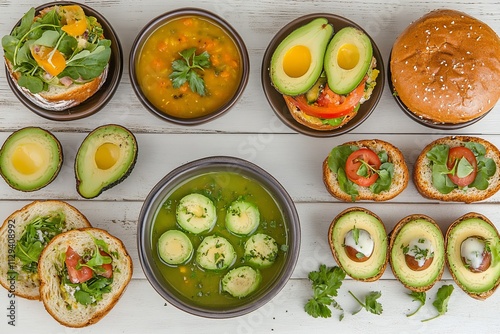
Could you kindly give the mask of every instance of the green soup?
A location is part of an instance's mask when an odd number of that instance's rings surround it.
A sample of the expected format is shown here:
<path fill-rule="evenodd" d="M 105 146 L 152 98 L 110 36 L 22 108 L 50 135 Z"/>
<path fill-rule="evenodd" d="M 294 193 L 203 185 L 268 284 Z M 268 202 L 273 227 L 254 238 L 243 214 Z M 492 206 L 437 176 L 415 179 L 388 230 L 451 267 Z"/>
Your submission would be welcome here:
<path fill-rule="evenodd" d="M 267 288 L 277 277 L 284 265 L 288 248 L 288 233 L 281 209 L 268 191 L 257 181 L 232 172 L 212 172 L 190 179 L 167 195 L 161 207 L 157 213 L 152 231 L 152 242 L 154 259 L 165 280 L 175 288 L 179 294 L 193 301 L 200 306 L 223 309 L 240 305 Z M 159 258 L 157 248 L 158 239 L 165 231 L 175 229 L 182 230 L 177 223 L 175 212 L 180 199 L 191 193 L 200 193 L 210 198 L 216 206 L 217 212 L 217 222 L 212 230 L 198 235 L 186 232 L 196 250 L 204 238 L 211 235 L 223 236 L 232 244 L 237 254 L 237 258 L 234 264 L 224 271 L 210 271 L 200 268 L 196 263 L 194 255 L 186 264 L 177 266 L 168 265 Z M 279 250 L 277 258 L 271 266 L 264 268 L 257 268 L 263 277 L 258 289 L 246 297 L 239 299 L 221 291 L 221 280 L 229 270 L 242 265 L 251 265 L 244 260 L 244 246 L 249 237 L 257 233 L 264 233 L 274 238 L 278 245 Z M 260 212 L 260 223 L 256 231 L 247 236 L 238 236 L 231 233 L 225 228 L 225 221 L 226 211 L 232 202 L 242 197 L 257 206 Z"/>

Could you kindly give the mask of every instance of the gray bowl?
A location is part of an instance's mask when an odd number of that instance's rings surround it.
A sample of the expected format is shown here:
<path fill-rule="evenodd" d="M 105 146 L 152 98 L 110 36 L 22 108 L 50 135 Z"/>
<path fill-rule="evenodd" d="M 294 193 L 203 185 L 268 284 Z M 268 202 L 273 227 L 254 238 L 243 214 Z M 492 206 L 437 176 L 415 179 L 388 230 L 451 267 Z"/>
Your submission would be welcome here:
<path fill-rule="evenodd" d="M 264 305 L 277 295 L 289 280 L 294 269 L 299 255 L 301 234 L 299 218 L 293 200 L 277 180 L 261 168 L 252 163 L 238 158 L 223 156 L 215 156 L 193 161 L 175 169 L 165 176 L 151 191 L 145 200 L 138 221 L 137 241 L 140 262 L 146 277 L 155 290 L 168 302 L 178 308 L 193 315 L 209 318 L 229 318 L 243 315 L 253 311 Z M 247 297 L 246 302 L 233 307 L 215 308 L 197 305 L 189 298 L 180 294 L 166 281 L 159 269 L 153 253 L 152 232 L 156 215 L 166 197 L 182 183 L 196 176 L 210 172 L 227 172 L 234 172 L 259 182 L 274 198 L 280 207 L 288 232 L 288 249 L 286 258 L 281 270 L 269 284 L 261 291 L 252 296 Z"/>

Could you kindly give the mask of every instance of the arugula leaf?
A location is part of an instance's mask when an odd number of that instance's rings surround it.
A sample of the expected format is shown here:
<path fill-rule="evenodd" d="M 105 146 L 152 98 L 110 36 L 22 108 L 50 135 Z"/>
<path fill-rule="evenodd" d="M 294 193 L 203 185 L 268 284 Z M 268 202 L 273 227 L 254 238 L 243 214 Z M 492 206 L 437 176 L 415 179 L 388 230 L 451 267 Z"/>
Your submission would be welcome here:
<path fill-rule="evenodd" d="M 424 305 L 426 301 L 426 292 L 417 292 L 413 291 L 409 294 L 413 299 L 413 301 L 417 301 L 420 303 L 418 307 L 415 311 L 405 316 L 410 317 L 416 314 Z"/>
<path fill-rule="evenodd" d="M 59 39 L 60 35 L 57 31 L 49 30 L 43 32 L 42 36 L 35 41 L 34 40 L 33 44 L 38 45 L 40 45 L 48 47 L 54 47 Z"/>
<path fill-rule="evenodd" d="M 346 274 L 341 268 L 335 266 L 328 269 L 323 263 L 319 268 L 319 271 L 313 271 L 309 273 L 308 278 L 312 282 L 313 298 L 309 299 L 307 303 L 305 304 L 304 309 L 308 314 L 315 318 L 321 317 L 326 318 L 331 317 L 331 312 L 330 305 L 336 309 L 342 311 L 339 320 L 342 320 L 344 315 L 342 307 L 332 298 L 337 296 L 337 291 L 341 286 Z"/>
<path fill-rule="evenodd" d="M 20 25 L 13 29 L 11 36 L 15 37 L 19 39 L 26 34 L 30 30 L 31 26 L 33 23 L 35 15 L 35 9 L 36 8 L 32 7 L 25 13 L 21 19 Z"/>
<path fill-rule="evenodd" d="M 108 65 L 111 54 L 110 41 L 108 40 L 103 40 L 99 42 L 99 46 L 91 52 L 88 50 L 83 50 L 67 61 L 67 66 L 59 75 L 59 77 L 68 76 L 75 80 L 80 78 L 84 80 L 91 80 L 99 76 L 103 72 L 105 67 Z"/>
<path fill-rule="evenodd" d="M 203 70 L 211 66 L 210 57 L 207 51 L 205 51 L 198 55 L 195 54 L 196 48 L 191 48 L 179 52 L 182 58 L 172 62 L 172 67 L 174 71 L 169 76 L 172 82 L 174 88 L 180 88 L 187 81 L 191 90 L 196 93 L 202 96 L 206 96 L 206 91 L 205 82 L 195 70 Z"/>
<path fill-rule="evenodd" d="M 31 93 L 35 94 L 40 92 L 44 90 L 45 85 L 43 81 L 40 78 L 24 74 L 22 74 L 18 81 L 19 86 L 24 87 L 30 90 Z"/>
<path fill-rule="evenodd" d="M 383 310 L 382 305 L 376 300 L 381 297 L 381 292 L 378 292 L 372 291 L 367 295 L 365 297 L 365 301 L 364 303 L 360 300 L 350 291 L 348 291 L 351 296 L 361 305 L 360 309 L 352 313 L 354 315 L 358 313 L 364 308 L 369 312 L 379 315 L 381 314 Z"/>
<path fill-rule="evenodd" d="M 421 321 L 424 322 L 429 321 L 434 319 L 445 314 L 447 311 L 447 307 L 449 299 L 454 289 L 453 285 L 449 284 L 451 285 L 444 285 L 439 288 L 437 292 L 436 297 L 433 303 L 433 305 L 439 313 L 437 315 L 431 318 L 423 320 Z"/>

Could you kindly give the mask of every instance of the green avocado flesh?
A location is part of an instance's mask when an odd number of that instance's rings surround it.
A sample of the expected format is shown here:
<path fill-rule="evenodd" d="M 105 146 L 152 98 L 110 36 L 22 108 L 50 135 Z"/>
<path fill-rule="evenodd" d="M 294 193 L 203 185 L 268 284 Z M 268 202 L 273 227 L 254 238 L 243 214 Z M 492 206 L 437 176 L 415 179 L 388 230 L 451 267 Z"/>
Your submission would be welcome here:
<path fill-rule="evenodd" d="M 457 284 L 467 293 L 473 295 L 478 295 L 489 291 L 497 286 L 500 279 L 500 260 L 497 255 L 500 244 L 500 238 L 497 231 L 492 225 L 480 218 L 468 218 L 451 227 L 447 234 L 447 238 L 446 255 L 449 269 Z M 468 269 L 463 262 L 461 255 L 461 247 L 463 240 L 473 236 L 477 237 L 486 241 L 492 253 L 492 258 L 490 267 L 485 271 L 477 273 Z"/>
<path fill-rule="evenodd" d="M 44 187 L 54 180 L 60 170 L 63 160 L 63 153 L 59 140 L 49 132 L 43 129 L 36 127 L 26 127 L 15 132 L 7 138 L 0 150 L 0 173 L 5 180 L 12 188 L 22 191 L 33 191 Z"/>
<path fill-rule="evenodd" d="M 308 91 L 318 79 L 323 70 L 323 64 L 326 47 L 333 33 L 333 28 L 328 22 L 327 18 L 317 18 L 293 31 L 280 43 L 272 55 L 270 67 L 270 75 L 272 83 L 279 92 L 286 95 L 294 96 L 302 94 Z"/>
<path fill-rule="evenodd" d="M 444 252 L 444 237 L 439 227 L 427 220 L 419 218 L 407 222 L 399 229 L 393 232 L 392 238 L 394 238 L 390 253 L 391 267 L 396 277 L 408 288 L 412 290 L 426 290 L 431 287 L 442 273 L 445 261 Z M 431 264 L 428 268 L 420 270 L 414 270 L 409 267 L 406 262 L 404 249 L 414 240 L 428 240 L 432 246 L 433 255 Z"/>
<path fill-rule="evenodd" d="M 352 211 L 343 215 L 336 221 L 331 233 L 332 242 L 334 250 L 339 265 L 347 274 L 353 278 L 361 280 L 368 280 L 376 276 L 384 269 L 387 262 L 387 255 L 388 243 L 386 231 L 382 222 L 375 217 L 363 211 Z M 355 228 L 367 231 L 374 243 L 373 251 L 370 257 L 364 262 L 356 262 L 349 258 L 344 247 L 346 234 L 350 231 Z"/>
<path fill-rule="evenodd" d="M 123 181 L 131 172 L 135 164 L 137 157 L 138 148 L 136 140 L 133 134 L 128 130 L 121 126 L 112 124 L 102 126 L 94 130 L 85 138 L 80 147 L 77 154 L 75 164 L 75 176 L 77 184 L 77 190 L 80 195 L 85 198 L 95 198 L 105 190 L 110 188 Z"/>
<path fill-rule="evenodd" d="M 372 60 L 373 52 L 371 41 L 367 35 L 358 29 L 351 27 L 347 27 L 338 31 L 327 46 L 324 62 L 324 68 L 328 81 L 328 85 L 333 92 L 342 95 L 347 94 L 353 90 L 359 85 L 369 68 Z"/>

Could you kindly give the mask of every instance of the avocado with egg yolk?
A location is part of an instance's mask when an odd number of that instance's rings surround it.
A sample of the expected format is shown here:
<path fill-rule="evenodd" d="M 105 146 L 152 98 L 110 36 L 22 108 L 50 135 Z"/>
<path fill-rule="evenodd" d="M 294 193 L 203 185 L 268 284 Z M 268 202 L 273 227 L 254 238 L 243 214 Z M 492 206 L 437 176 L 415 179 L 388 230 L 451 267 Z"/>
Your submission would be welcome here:
<path fill-rule="evenodd" d="M 57 138 L 48 131 L 37 127 L 26 127 L 15 132 L 8 137 L 0 150 L 0 173 L 5 180 L 12 188 L 22 191 L 34 191 L 44 187 L 54 180 L 58 174 L 63 162 L 63 152 L 60 143 Z"/>
<path fill-rule="evenodd" d="M 461 217 L 451 224 L 446 233 L 446 261 L 450 272 L 453 278 L 459 287 L 470 296 L 477 299 L 485 299 L 492 295 L 500 283 L 500 262 L 498 257 L 500 244 L 500 237 L 497 230 L 491 221 L 484 216 L 476 213 L 469 213 Z M 484 261 L 478 261 L 478 266 L 471 263 L 468 259 L 478 256 L 482 258 L 485 256 L 485 251 L 488 253 L 490 264 L 485 266 L 480 266 Z M 476 246 L 467 245 L 468 241 L 473 241 L 474 244 L 482 245 L 483 249 L 476 254 Z M 474 237 L 475 241 L 470 237 Z"/>
<path fill-rule="evenodd" d="M 442 231 L 433 219 L 424 215 L 411 215 L 399 221 L 391 232 L 390 245 L 390 255 L 389 259 L 393 273 L 398 280 L 407 288 L 416 292 L 421 292 L 429 290 L 441 277 L 443 273 L 445 261 L 444 250 L 444 237 Z"/>
<path fill-rule="evenodd" d="M 329 88 L 334 92 L 340 95 L 344 95 L 349 93 L 355 89 L 361 82 L 367 73 L 372 61 L 373 53 L 372 45 L 369 37 L 362 31 L 353 27 L 345 27 L 337 32 L 333 37 L 326 50 L 324 62 L 324 68 L 328 81 Z"/>
<path fill-rule="evenodd" d="M 77 183 L 77 190 L 80 195 L 85 198 L 95 198 L 105 190 L 110 188 L 123 181 L 131 172 L 136 162 L 138 149 L 136 138 L 128 129 L 118 125 L 111 124 L 102 126 L 89 133 L 80 146 L 76 156 L 75 165 L 75 176 Z"/>
<path fill-rule="evenodd" d="M 278 46 L 272 55 L 270 67 L 270 75 L 272 83 L 281 94 L 295 96 L 305 93 L 314 85 L 320 76 L 323 70 L 323 64 L 325 52 L 327 46 L 333 33 L 333 28 L 326 18 L 317 18 L 291 32 Z"/>

